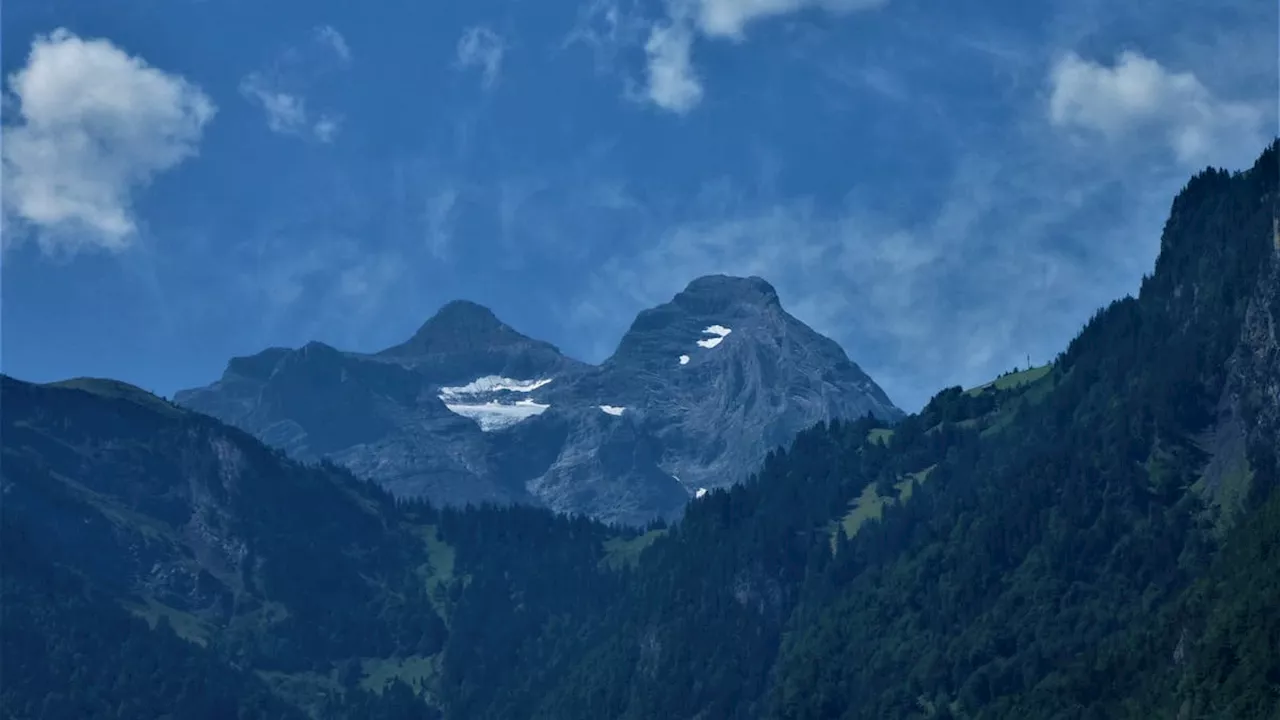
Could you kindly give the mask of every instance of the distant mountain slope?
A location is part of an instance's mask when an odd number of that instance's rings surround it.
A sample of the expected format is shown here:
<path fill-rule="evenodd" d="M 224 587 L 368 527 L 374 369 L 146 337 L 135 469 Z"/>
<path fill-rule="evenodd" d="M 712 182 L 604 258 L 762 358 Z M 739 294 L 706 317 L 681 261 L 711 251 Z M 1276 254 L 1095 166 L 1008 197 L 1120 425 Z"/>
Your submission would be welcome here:
<path fill-rule="evenodd" d="M 177 393 L 177 403 L 223 419 L 302 459 L 329 458 L 405 497 L 425 497 L 439 503 L 522 502 L 634 524 L 678 515 L 691 496 L 743 480 L 769 452 L 816 422 L 871 414 L 890 421 L 902 416 L 879 387 L 834 343 L 784 312 L 774 289 L 761 279 L 709 276 L 695 280 L 669 303 L 640 313 L 613 356 L 597 368 L 566 357 L 552 345 L 526 337 L 501 322 L 486 308 L 463 300 L 447 304 L 405 343 L 372 355 L 342 352 L 316 342 L 297 350 L 275 349 L 231 361 L 221 379 L 208 387 Z"/>

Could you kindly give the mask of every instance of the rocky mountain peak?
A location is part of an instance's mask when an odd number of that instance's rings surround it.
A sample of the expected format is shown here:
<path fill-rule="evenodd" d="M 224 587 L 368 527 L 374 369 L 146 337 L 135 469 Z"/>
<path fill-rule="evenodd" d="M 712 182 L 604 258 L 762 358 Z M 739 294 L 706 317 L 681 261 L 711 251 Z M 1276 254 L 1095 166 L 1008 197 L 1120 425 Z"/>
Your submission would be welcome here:
<path fill-rule="evenodd" d="M 424 329 L 428 327 L 484 327 L 497 328 L 505 326 L 488 307 L 465 299 L 459 299 L 445 303 L 424 325 Z"/>
<path fill-rule="evenodd" d="M 278 363 L 286 356 L 292 352 L 289 348 L 279 347 L 271 347 L 252 355 L 234 357 L 229 360 L 226 369 L 225 374 L 229 376 L 240 376 L 257 380 L 266 380 L 274 371 Z"/>
<path fill-rule="evenodd" d="M 696 313 L 724 311 L 735 307 L 761 310 L 780 306 L 778 294 L 771 284 L 758 276 L 740 277 L 719 274 L 699 277 L 689 283 L 684 290 L 675 296 L 673 303 Z"/>
<path fill-rule="evenodd" d="M 408 341 L 377 353 L 374 358 L 397 363 L 424 373 L 433 382 L 442 384 L 465 383 L 486 375 L 519 378 L 539 377 L 557 373 L 581 364 L 565 357 L 556 346 L 524 335 L 503 322 L 487 307 L 465 300 L 456 300 L 443 305 Z"/>
<path fill-rule="evenodd" d="M 776 289 L 762 278 L 709 275 L 695 279 L 668 302 L 640 312 L 622 339 L 615 354 L 605 363 L 606 367 L 642 368 L 649 373 L 664 374 L 690 364 L 695 366 L 715 355 L 726 355 L 726 348 L 759 345 L 780 345 L 789 333 L 787 327 L 803 325 L 783 310 Z"/>
<path fill-rule="evenodd" d="M 488 307 L 466 300 L 455 300 L 444 305 L 418 329 L 410 339 L 403 343 L 387 349 L 380 354 L 386 356 L 407 356 L 470 349 L 514 342 L 527 338 L 505 324 Z"/>
<path fill-rule="evenodd" d="M 738 482 L 758 467 L 767 453 L 818 421 L 875 414 L 891 421 L 902 414 L 836 343 L 785 312 L 775 288 L 759 277 L 707 276 L 696 278 L 667 302 L 639 313 L 611 359 L 596 367 L 564 356 L 555 346 L 523 335 L 474 302 L 455 301 L 442 306 L 408 341 L 370 356 L 312 344 L 298 350 L 268 350 L 258 356 L 232 361 L 241 370 L 206 388 L 180 394 L 178 402 L 234 423 L 301 458 L 327 457 L 405 496 L 426 496 L 442 504 L 490 501 L 534 502 L 562 511 L 583 512 L 608 521 L 638 524 L 679 513 L 690 496 Z"/>

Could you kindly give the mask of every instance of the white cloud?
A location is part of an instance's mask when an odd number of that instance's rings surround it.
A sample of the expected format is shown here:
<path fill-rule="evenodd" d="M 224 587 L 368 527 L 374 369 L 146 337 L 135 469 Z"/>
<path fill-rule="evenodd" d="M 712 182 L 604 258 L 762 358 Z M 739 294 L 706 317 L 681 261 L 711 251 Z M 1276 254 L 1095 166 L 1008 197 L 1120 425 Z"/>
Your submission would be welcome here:
<path fill-rule="evenodd" d="M 660 20 L 645 22 L 628 9 L 624 12 L 623 0 L 596 0 L 586 7 L 568 41 L 585 43 L 595 51 L 598 65 L 605 59 L 611 59 L 614 46 L 636 42 L 642 37 L 646 63 L 644 88 L 639 97 L 665 110 L 680 114 L 688 113 L 701 102 L 705 94 L 704 84 L 693 63 L 693 48 L 699 37 L 743 42 L 745 27 L 754 22 L 805 10 L 816 9 L 838 16 L 879 7 L 888 0 L 670 0 L 666 4 L 666 15 Z"/>
<path fill-rule="evenodd" d="M 887 0 L 695 0 L 698 25 L 702 33 L 710 37 L 726 37 L 741 40 L 745 26 L 754 21 L 787 14 L 808 9 L 821 9 L 836 16 L 883 6 Z"/>
<path fill-rule="evenodd" d="M 464 31 L 458 41 L 456 49 L 456 60 L 458 67 L 465 68 L 475 67 L 481 71 L 483 85 L 487 88 L 492 87 L 498 79 L 505 51 L 505 44 L 501 36 L 490 29 L 482 26 L 475 26 Z"/>
<path fill-rule="evenodd" d="M 260 73 L 252 73 L 243 79 L 240 85 L 241 95 L 260 105 L 266 115 L 268 127 L 274 133 L 299 137 L 310 137 L 322 143 L 331 143 L 340 129 L 340 118 L 333 115 L 323 114 L 313 120 L 307 110 L 305 98 L 300 95 L 281 90 L 276 83 Z"/>
<path fill-rule="evenodd" d="M 1236 161 L 1249 157 L 1263 142 L 1263 110 L 1253 104 L 1220 100 L 1191 72 L 1172 72 L 1156 61 L 1137 52 L 1124 51 L 1112 66 L 1086 60 L 1072 51 L 1062 55 L 1049 70 L 1048 118 L 1057 127 L 1096 133 L 1112 144 L 1152 132 L 1168 145 L 1180 162 L 1190 165 Z"/>
<path fill-rule="evenodd" d="M 328 143 L 333 141 L 341 127 L 341 118 L 330 115 L 321 115 L 312 128 L 312 130 L 317 140 L 324 143 Z"/>
<path fill-rule="evenodd" d="M 590 0 L 579 9 L 577 21 L 562 43 L 562 48 L 577 44 L 585 45 L 594 54 L 596 73 L 607 74 L 616 60 L 619 49 L 644 43 L 650 23 L 643 18 L 639 5 L 641 0 Z"/>
<path fill-rule="evenodd" d="M 328 25 L 324 25 L 315 28 L 314 33 L 315 39 L 319 42 L 331 48 L 341 61 L 345 63 L 351 60 L 351 53 L 350 48 L 344 36 L 334 28 Z"/>
<path fill-rule="evenodd" d="M 703 86 L 692 65 L 691 57 L 693 33 L 689 25 L 683 20 L 674 20 L 668 23 L 653 26 L 645 46 L 647 58 L 647 82 L 645 92 L 646 98 L 659 107 L 680 114 L 686 113 L 699 103 L 703 95 Z"/>
<path fill-rule="evenodd" d="M 452 188 L 447 188 L 434 193 L 429 196 L 426 203 L 425 217 L 427 246 L 432 256 L 442 260 L 448 257 L 453 232 L 452 228 L 454 211 L 458 200 L 458 191 Z"/>
<path fill-rule="evenodd" d="M 240 83 L 240 90 L 246 97 L 257 100 L 262 106 L 267 116 L 268 126 L 274 133 L 298 133 L 307 123 L 307 118 L 304 99 L 290 94 L 269 89 L 269 84 L 259 73 L 252 73 Z"/>
<path fill-rule="evenodd" d="M 204 128 L 217 110 L 201 89 L 180 76 L 159 70 L 103 39 L 84 40 L 63 28 L 35 39 L 26 64 L 7 79 L 21 121 L 4 128 L 3 157 L 3 185 L 6 246 L 15 223 L 35 230 L 41 247 L 48 252 L 94 246 L 116 251 L 130 246 L 138 227 L 132 208 L 133 194 L 156 176 L 197 154 Z"/>

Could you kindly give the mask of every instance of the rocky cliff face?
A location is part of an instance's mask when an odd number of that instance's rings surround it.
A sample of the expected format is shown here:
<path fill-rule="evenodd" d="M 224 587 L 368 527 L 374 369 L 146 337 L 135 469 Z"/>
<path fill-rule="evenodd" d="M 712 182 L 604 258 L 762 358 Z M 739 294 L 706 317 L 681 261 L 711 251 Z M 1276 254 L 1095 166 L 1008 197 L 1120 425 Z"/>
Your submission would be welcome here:
<path fill-rule="evenodd" d="M 1227 396 L 1235 414 L 1241 418 L 1245 451 L 1251 465 L 1252 480 L 1257 482 L 1260 463 L 1272 465 L 1261 474 L 1269 478 L 1276 475 L 1277 452 L 1280 448 L 1280 227 L 1273 227 L 1274 248 L 1267 267 L 1260 273 L 1260 280 L 1246 312 L 1240 343 L 1228 364 L 1229 377 Z"/>
<path fill-rule="evenodd" d="M 1210 458 L 1203 475 L 1202 487 L 1221 511 L 1223 520 L 1232 523 L 1248 505 L 1250 494 L 1262 497 L 1280 472 L 1276 456 L 1280 449 L 1280 198 L 1272 193 L 1263 200 L 1273 205 L 1269 249 L 1256 259 L 1261 264 L 1243 316 L 1239 340 L 1226 365 L 1226 380 L 1218 407 L 1218 418 L 1208 443 Z M 1258 162 L 1255 171 L 1275 175 L 1278 146 L 1273 146 Z M 1247 232 L 1262 233 L 1264 228 L 1255 226 Z"/>
<path fill-rule="evenodd" d="M 812 330 L 784 311 L 775 290 L 763 279 L 711 276 L 697 279 L 668 303 L 640 313 L 611 358 L 597 367 L 565 357 L 555 346 L 521 335 L 478 304 L 460 301 L 447 304 L 407 342 L 372 355 L 345 353 L 316 342 L 297 350 L 275 349 L 231 361 L 221 379 L 208 387 L 178 393 L 176 402 L 238 426 L 302 459 L 330 458 L 404 496 L 424 496 L 438 503 L 526 502 L 630 524 L 678 514 L 689 497 L 745 479 L 769 451 L 818 421 L 871 415 L 894 420 L 903 414 L 837 344 Z"/>
<path fill-rule="evenodd" d="M 639 408 L 647 428 L 662 448 L 662 468 L 677 477 L 690 492 L 726 485 L 757 469 L 768 450 L 790 442 L 796 432 L 823 419 L 861 417 L 869 412 L 884 419 L 901 416 L 882 390 L 833 342 L 792 317 L 783 309 L 773 288 L 763 280 L 716 276 L 697 279 L 669 303 L 641 313 L 623 338 L 616 353 L 601 366 L 599 384 L 611 394 L 600 400 Z"/>

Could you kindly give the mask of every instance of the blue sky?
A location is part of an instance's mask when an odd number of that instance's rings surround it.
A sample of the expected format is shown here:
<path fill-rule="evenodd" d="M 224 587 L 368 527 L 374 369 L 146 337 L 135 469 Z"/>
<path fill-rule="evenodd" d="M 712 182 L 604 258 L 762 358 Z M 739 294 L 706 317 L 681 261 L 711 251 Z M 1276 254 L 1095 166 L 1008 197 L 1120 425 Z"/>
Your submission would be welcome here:
<path fill-rule="evenodd" d="M 484 303 L 510 324 L 590 362 L 607 357 L 638 310 L 666 300 L 695 276 L 715 272 L 763 275 L 795 315 L 838 340 L 902 407 L 913 411 L 943 385 L 974 384 L 1013 366 L 1052 359 L 1097 307 L 1134 289 L 1154 260 L 1169 202 L 1191 173 L 1207 165 L 1244 168 L 1276 131 L 1278 7 L 1258 0 L 1170 0 L 953 3 L 936 0 L 605 0 L 469 3 L 204 0 L 10 0 L 0 32 L 4 76 L 2 370 L 37 381 L 80 375 L 113 376 L 165 394 L 216 379 L 229 357 L 317 339 L 345 349 L 372 351 L 399 342 L 446 301 L 461 297 Z"/>

